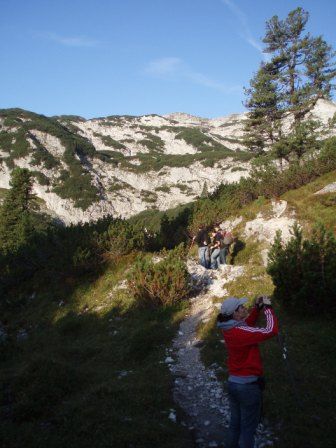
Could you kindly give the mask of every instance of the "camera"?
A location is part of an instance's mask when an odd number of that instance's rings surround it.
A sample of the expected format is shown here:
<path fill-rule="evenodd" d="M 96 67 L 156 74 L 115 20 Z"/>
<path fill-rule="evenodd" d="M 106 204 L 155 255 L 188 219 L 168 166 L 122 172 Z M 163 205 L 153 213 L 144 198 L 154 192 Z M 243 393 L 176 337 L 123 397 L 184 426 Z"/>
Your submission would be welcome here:
<path fill-rule="evenodd" d="M 265 295 L 257 297 L 256 302 L 256 306 L 260 309 L 261 309 L 265 306 L 271 306 L 271 300 L 268 295 Z"/>

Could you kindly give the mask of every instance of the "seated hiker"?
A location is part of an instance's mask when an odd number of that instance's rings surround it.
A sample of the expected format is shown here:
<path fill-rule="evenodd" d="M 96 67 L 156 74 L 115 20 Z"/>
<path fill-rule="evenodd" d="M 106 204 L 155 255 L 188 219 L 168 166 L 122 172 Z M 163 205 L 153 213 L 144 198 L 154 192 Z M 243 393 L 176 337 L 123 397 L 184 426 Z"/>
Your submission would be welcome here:
<path fill-rule="evenodd" d="M 199 262 L 203 267 L 208 268 L 209 268 L 209 264 L 208 247 L 210 243 L 210 239 L 207 231 L 204 225 L 200 225 L 197 233 L 193 240 L 194 241 L 195 241 L 198 247 L 198 252 Z"/>
<path fill-rule="evenodd" d="M 211 244 L 210 248 L 211 254 L 210 261 L 211 259 L 211 269 L 218 269 L 220 264 L 220 247 L 222 238 L 220 234 L 214 230 L 211 235 Z"/>
<path fill-rule="evenodd" d="M 223 233 L 218 223 L 215 227 L 216 235 L 216 239 L 220 241 L 220 246 L 219 263 L 225 265 L 226 263 L 226 262 L 225 255 L 226 257 L 225 251 L 226 249 L 224 244 L 224 240 Z"/>
<path fill-rule="evenodd" d="M 222 235 L 222 244 L 220 256 L 220 260 L 221 264 L 226 264 L 226 258 L 227 256 L 230 252 L 230 247 L 234 240 L 233 233 L 229 230 L 227 230 L 223 229 L 221 233 Z"/>

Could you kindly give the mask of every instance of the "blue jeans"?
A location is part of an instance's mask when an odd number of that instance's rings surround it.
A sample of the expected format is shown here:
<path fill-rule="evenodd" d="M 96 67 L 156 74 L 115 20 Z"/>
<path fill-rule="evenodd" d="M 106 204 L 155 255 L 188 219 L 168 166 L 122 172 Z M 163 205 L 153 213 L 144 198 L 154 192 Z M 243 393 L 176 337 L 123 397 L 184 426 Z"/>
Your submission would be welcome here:
<path fill-rule="evenodd" d="M 228 389 L 231 417 L 228 433 L 226 448 L 254 448 L 254 435 L 260 419 L 262 397 L 262 393 L 258 384 L 240 384 L 229 381 L 228 384 Z"/>
<path fill-rule="evenodd" d="M 220 249 L 218 248 L 219 249 L 214 249 L 211 255 L 211 269 L 215 269 L 219 268 L 220 262 Z"/>
<path fill-rule="evenodd" d="M 209 267 L 208 256 L 207 257 L 208 247 L 204 246 L 206 247 L 199 247 L 198 250 L 199 263 L 204 267 L 207 268 Z"/>
<path fill-rule="evenodd" d="M 228 253 L 228 248 L 229 247 L 225 246 L 220 249 L 220 263 L 224 265 L 226 264 L 226 257 Z"/>

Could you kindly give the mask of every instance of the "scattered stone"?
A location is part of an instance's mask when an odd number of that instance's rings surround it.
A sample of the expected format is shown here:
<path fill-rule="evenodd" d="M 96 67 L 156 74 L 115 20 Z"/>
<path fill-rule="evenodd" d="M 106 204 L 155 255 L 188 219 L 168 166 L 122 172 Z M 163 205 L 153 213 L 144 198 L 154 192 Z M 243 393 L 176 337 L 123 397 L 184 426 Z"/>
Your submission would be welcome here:
<path fill-rule="evenodd" d="M 27 340 L 28 336 L 28 333 L 26 329 L 20 329 L 17 334 L 16 338 L 18 342 L 20 342 L 26 340 Z"/>
<path fill-rule="evenodd" d="M 115 336 L 119 333 L 118 332 L 117 330 L 114 330 L 109 332 L 109 336 Z"/>
<path fill-rule="evenodd" d="M 119 371 L 118 374 L 118 378 L 120 378 L 118 379 L 123 378 L 127 376 L 131 373 L 133 372 L 131 371 L 121 370 L 123 371 Z"/>
<path fill-rule="evenodd" d="M 175 361 L 170 357 L 166 357 L 165 362 L 165 363 L 170 364 L 168 363 L 172 363 Z"/>
<path fill-rule="evenodd" d="M 125 422 L 131 422 L 134 420 L 130 417 L 126 417 L 128 416 L 124 417 L 121 419 Z"/>
<path fill-rule="evenodd" d="M 175 410 L 171 410 L 171 412 L 169 414 L 168 418 L 175 423 L 176 423 L 176 414 Z"/>
<path fill-rule="evenodd" d="M 206 269 L 199 265 L 193 260 L 188 260 L 187 265 L 190 274 L 202 287 L 201 291 L 191 299 L 191 309 L 190 313 L 181 324 L 178 332 L 173 342 L 173 347 L 175 362 L 169 366 L 173 375 L 180 377 L 174 383 L 174 400 L 183 410 L 187 417 L 188 429 L 194 431 L 198 448 L 215 447 L 223 446 L 224 436 L 229 424 L 230 416 L 228 397 L 216 375 L 219 370 L 224 370 L 224 368 L 215 363 L 208 368 L 203 365 L 200 356 L 200 349 L 203 344 L 197 337 L 197 328 L 200 322 L 211 318 L 216 309 L 213 303 L 213 297 L 219 292 L 224 295 L 226 294 L 225 284 L 245 273 L 242 266 L 225 266 L 223 270 L 213 271 L 210 276 Z M 255 448 L 260 448 L 259 444 L 272 442 L 273 438 L 266 425 L 258 427 Z M 186 372 L 184 376 L 178 376 L 178 372 Z M 224 344 L 224 340 L 220 339 L 220 343 Z M 169 355 L 166 359 L 173 359 Z"/>
<path fill-rule="evenodd" d="M 316 195 L 329 193 L 334 192 L 336 192 L 336 182 L 335 182 L 326 186 L 322 189 L 314 193 Z"/>
<path fill-rule="evenodd" d="M 4 326 L 0 323 L 0 342 L 2 343 L 6 341 L 8 337 L 7 331 L 6 330 Z"/>

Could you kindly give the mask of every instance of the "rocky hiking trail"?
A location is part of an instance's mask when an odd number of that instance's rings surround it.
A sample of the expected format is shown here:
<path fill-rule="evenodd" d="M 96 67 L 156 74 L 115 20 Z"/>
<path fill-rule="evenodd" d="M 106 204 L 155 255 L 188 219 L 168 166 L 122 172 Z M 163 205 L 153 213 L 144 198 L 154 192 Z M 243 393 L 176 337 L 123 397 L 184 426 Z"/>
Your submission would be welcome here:
<path fill-rule="evenodd" d="M 243 274 L 244 270 L 243 266 L 235 266 L 227 265 L 223 266 L 217 271 L 208 270 L 199 265 L 193 260 L 189 260 L 187 266 L 192 278 L 194 287 L 199 292 L 191 300 L 190 312 L 181 324 L 172 346 L 167 352 L 166 361 L 174 378 L 174 400 L 184 412 L 185 416 L 181 424 L 188 426 L 189 430 L 193 432 L 197 448 L 214 447 L 224 447 L 224 440 L 230 417 L 228 398 L 222 384 L 217 378 L 216 373 L 224 368 L 213 363 L 208 369 L 202 362 L 200 352 L 201 341 L 197 338 L 197 327 L 202 322 L 206 322 L 216 308 L 212 301 L 213 296 L 223 297 L 229 294 L 224 285 Z M 263 448 L 269 446 L 273 446 L 275 438 L 270 428 L 261 422 L 257 430 L 255 448 Z M 175 412 L 171 410 L 170 419 L 176 420 Z"/>

